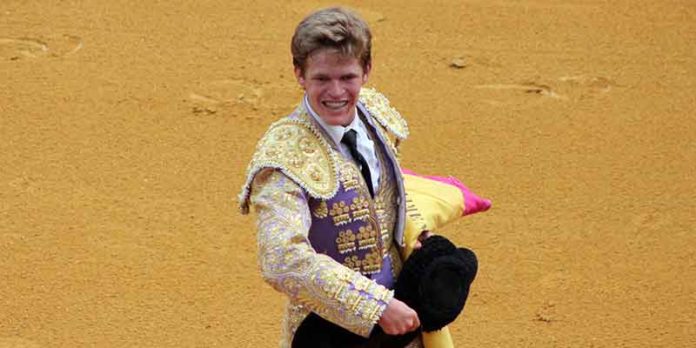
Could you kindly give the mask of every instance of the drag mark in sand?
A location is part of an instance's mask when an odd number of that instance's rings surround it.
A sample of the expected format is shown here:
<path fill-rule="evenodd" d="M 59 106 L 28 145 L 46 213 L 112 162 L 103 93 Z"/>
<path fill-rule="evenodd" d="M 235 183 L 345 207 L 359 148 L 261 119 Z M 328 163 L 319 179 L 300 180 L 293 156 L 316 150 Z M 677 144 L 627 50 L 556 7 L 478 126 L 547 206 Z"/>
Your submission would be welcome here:
<path fill-rule="evenodd" d="M 605 77 L 590 75 L 568 75 L 556 79 L 554 84 L 550 84 L 533 82 L 524 82 L 516 84 L 485 84 L 472 86 L 475 89 L 491 92 L 483 92 L 483 96 L 482 100 L 492 105 L 513 105 L 520 107 L 535 105 L 546 100 L 557 100 L 565 102 L 580 102 L 588 100 L 588 98 L 605 97 L 616 87 L 620 87 L 614 80 Z M 533 98 L 525 97 L 525 95 L 537 95 L 543 98 Z"/>
<path fill-rule="evenodd" d="M 61 57 L 73 54 L 82 49 L 84 45 L 82 39 L 78 36 L 65 34 L 63 35 L 53 36 L 43 39 L 26 37 L 14 38 L 0 37 L 0 57 L 12 60 L 18 60 L 24 58 Z"/>
<path fill-rule="evenodd" d="M 36 39 L 24 38 L 13 39 L 9 38 L 0 38 L 0 56 L 5 57 L 11 60 L 16 60 L 22 57 L 34 58 L 47 55 L 49 49 L 46 43 Z"/>
<path fill-rule="evenodd" d="M 515 84 L 492 84 L 480 85 L 474 86 L 474 88 L 481 89 L 506 90 L 515 90 L 530 94 L 536 94 L 554 98 L 565 98 L 554 91 L 549 86 L 541 84 L 530 82 L 531 83 Z"/>
<path fill-rule="evenodd" d="M 607 93 L 611 91 L 613 87 L 615 87 L 618 85 L 612 80 L 604 77 L 598 76 L 576 75 L 574 76 L 564 76 L 558 79 L 559 81 L 570 84 L 571 86 L 578 87 L 584 87 L 596 92 Z"/>
<path fill-rule="evenodd" d="M 481 91 L 481 101 L 494 106 L 501 106 L 505 105 L 517 108 L 525 108 L 530 107 L 552 100 L 565 100 L 567 98 L 559 93 L 549 85 L 535 82 L 524 82 L 513 84 L 485 84 L 472 86 L 473 88 Z"/>

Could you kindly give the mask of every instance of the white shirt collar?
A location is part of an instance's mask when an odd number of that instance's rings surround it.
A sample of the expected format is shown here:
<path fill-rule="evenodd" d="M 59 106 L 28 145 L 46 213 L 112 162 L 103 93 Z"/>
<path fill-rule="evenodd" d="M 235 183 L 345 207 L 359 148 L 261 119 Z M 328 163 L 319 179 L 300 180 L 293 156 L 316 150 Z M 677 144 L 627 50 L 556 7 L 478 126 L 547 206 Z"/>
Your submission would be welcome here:
<path fill-rule="evenodd" d="M 307 111 L 327 133 L 334 142 L 336 146 L 346 158 L 352 158 L 346 145 L 341 143 L 344 134 L 347 130 L 354 129 L 357 133 L 357 143 L 358 151 L 365 157 L 372 175 L 372 185 L 375 190 L 379 189 L 380 175 L 381 171 L 380 164 L 375 151 L 375 145 L 368 135 L 367 126 L 358 115 L 357 108 L 355 111 L 355 116 L 352 121 L 348 126 L 332 126 L 327 124 L 313 111 L 306 95 L 305 96 L 303 102 Z"/>

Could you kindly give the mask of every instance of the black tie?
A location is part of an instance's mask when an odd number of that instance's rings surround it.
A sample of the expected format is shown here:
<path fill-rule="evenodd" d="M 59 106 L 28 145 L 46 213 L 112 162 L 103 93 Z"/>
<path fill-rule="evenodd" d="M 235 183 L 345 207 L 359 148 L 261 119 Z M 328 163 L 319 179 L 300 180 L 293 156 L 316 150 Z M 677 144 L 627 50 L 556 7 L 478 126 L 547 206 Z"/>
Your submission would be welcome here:
<path fill-rule="evenodd" d="M 353 129 L 351 129 L 345 132 L 341 142 L 347 146 L 354 160 L 356 161 L 364 179 L 366 182 L 371 196 L 374 197 L 374 193 L 372 183 L 369 167 L 364 157 L 358 152 L 357 147 L 357 132 Z"/>

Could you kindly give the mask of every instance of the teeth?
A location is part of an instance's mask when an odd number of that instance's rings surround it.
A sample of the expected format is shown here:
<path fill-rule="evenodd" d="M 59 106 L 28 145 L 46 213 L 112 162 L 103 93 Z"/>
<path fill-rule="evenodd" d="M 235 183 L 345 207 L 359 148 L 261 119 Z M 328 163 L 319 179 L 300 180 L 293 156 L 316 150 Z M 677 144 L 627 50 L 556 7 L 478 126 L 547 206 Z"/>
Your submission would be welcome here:
<path fill-rule="evenodd" d="M 346 104 L 347 106 L 347 101 L 324 101 L 323 103 L 326 107 L 331 108 L 337 109 L 345 106 Z"/>

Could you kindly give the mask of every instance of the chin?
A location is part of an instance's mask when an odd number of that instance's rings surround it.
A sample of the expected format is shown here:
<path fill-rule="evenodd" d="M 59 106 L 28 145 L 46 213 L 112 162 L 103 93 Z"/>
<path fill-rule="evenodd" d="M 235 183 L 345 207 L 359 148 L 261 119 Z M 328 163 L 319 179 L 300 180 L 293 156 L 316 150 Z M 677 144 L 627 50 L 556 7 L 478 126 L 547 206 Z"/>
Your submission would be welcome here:
<path fill-rule="evenodd" d="M 324 118 L 324 122 L 329 125 L 334 126 L 345 126 L 351 123 L 352 120 L 350 120 L 346 117 L 341 117 L 343 118 L 332 118 L 328 119 Z"/>
<path fill-rule="evenodd" d="M 324 114 L 329 116 L 327 116 L 322 117 L 322 119 L 328 124 L 334 126 L 344 126 L 350 124 L 352 121 L 352 117 L 349 115 L 344 114 L 340 115 L 336 115 Z"/>

